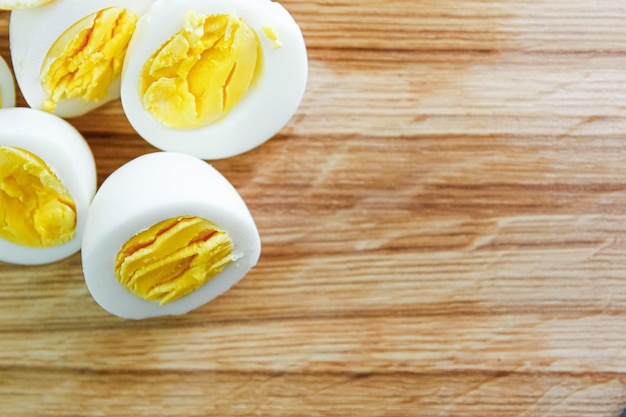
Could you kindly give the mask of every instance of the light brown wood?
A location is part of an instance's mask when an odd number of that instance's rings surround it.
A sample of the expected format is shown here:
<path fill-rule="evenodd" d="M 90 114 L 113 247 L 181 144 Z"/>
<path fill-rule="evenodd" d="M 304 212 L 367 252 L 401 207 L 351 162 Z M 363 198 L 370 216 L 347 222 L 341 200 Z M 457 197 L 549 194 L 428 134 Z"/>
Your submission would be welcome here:
<path fill-rule="evenodd" d="M 264 250 L 258 266 L 230 292 L 188 315 L 135 322 L 115 318 L 98 307 L 85 288 L 78 255 L 51 265 L 27 268 L 0 263 L 0 415 L 5 416 L 465 416 L 614 417 L 626 403 L 626 10 L 623 0 L 592 1 L 536 0 L 388 1 L 359 0 L 302 2 L 285 0 L 284 4 L 302 27 L 309 48 L 310 66 L 308 89 L 297 115 L 276 137 L 250 153 L 212 163 L 237 187 L 258 223 Z M 124 162 L 153 149 L 134 134 L 117 101 L 71 122 L 86 136 L 97 158 L 99 183 Z M 0 12 L 0 53 L 8 60 L 8 12 Z"/>

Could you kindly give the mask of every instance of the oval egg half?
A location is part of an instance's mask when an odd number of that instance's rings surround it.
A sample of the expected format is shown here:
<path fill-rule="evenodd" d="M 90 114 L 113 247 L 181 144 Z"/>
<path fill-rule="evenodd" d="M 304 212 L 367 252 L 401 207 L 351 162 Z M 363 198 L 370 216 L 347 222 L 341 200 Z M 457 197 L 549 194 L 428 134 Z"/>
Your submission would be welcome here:
<path fill-rule="evenodd" d="M 31 265 L 55 262 L 79 251 L 88 208 L 96 189 L 96 171 L 94 158 L 88 145 L 78 131 L 65 121 L 51 114 L 28 108 L 7 108 L 0 111 L 0 261 L 17 264 Z"/>
<path fill-rule="evenodd" d="M 120 75 L 128 44 L 134 32 L 136 21 L 152 0 L 93 0 L 87 1 L 57 0 L 39 7 L 12 11 L 10 21 L 10 47 L 16 80 L 28 105 L 33 108 L 47 111 L 63 117 L 72 117 L 84 114 L 120 96 Z"/>
<path fill-rule="evenodd" d="M 133 127 L 145 140 L 161 150 L 184 152 L 203 159 L 220 159 L 246 152 L 271 138 L 285 126 L 297 110 L 305 91 L 308 69 L 306 47 L 301 30 L 287 10 L 278 3 L 268 0 L 156 0 L 140 19 L 130 44 L 123 71 L 121 99 L 125 114 Z"/>
<path fill-rule="evenodd" d="M 227 179 L 205 161 L 183 153 L 159 152 L 141 156 L 127 163 L 111 174 L 100 187 L 90 208 L 83 236 L 82 253 L 83 272 L 88 289 L 96 302 L 107 311 L 122 318 L 138 319 L 159 316 L 184 314 L 206 303 L 226 291 L 243 277 L 256 263 L 260 255 L 260 240 L 255 223 L 245 203 Z"/>

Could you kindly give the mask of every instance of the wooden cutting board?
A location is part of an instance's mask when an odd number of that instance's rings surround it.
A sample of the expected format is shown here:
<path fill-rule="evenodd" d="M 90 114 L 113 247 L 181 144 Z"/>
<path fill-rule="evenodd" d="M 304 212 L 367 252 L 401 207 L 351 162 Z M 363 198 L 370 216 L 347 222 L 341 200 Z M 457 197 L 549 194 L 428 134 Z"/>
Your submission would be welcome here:
<path fill-rule="evenodd" d="M 0 266 L 0 416 L 478 416 L 607 417 L 619 415 L 626 400 L 626 5 L 623 0 L 589 1 L 542 0 L 304 1 L 287 0 L 282 3 L 301 25 L 309 48 L 309 84 L 302 106 L 287 127 L 266 144 L 244 155 L 212 162 L 238 189 L 256 219 L 264 248 L 259 265 L 230 292 L 186 316 L 126 322 L 104 312 L 90 297 L 81 274 L 80 255 L 43 267 Z M 154 149 L 136 136 L 117 102 L 71 121 L 90 142 L 98 164 L 99 183 L 124 162 Z M 0 12 L 0 53 L 8 60 L 8 12 Z"/>

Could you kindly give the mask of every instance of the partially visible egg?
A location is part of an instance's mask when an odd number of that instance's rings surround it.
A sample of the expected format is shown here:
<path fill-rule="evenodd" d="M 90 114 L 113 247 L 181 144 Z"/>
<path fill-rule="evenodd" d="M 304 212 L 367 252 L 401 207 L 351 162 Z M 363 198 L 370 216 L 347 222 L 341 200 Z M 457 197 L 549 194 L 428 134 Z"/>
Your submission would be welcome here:
<path fill-rule="evenodd" d="M 4 108 L 11 107 L 15 106 L 15 88 L 13 75 L 8 65 L 4 59 L 0 55 L 0 108 Z"/>
<path fill-rule="evenodd" d="M 278 3 L 268 0 L 156 0 L 139 20 L 129 47 L 123 70 L 121 99 L 126 116 L 139 135 L 160 150 L 184 152 L 203 159 L 220 159 L 243 153 L 263 143 L 282 129 L 296 112 L 305 91 L 308 70 L 306 46 L 300 28 L 286 9 Z"/>
<path fill-rule="evenodd" d="M 28 108 L 0 108 L 0 261 L 17 264 L 31 265 L 55 262 L 79 251 L 88 208 L 96 189 L 96 171 L 94 158 L 88 145 L 78 131 L 65 121 L 51 114 Z"/>
<path fill-rule="evenodd" d="M 134 32 L 136 21 L 152 0 L 57 0 L 40 7 L 16 10 L 11 13 L 10 24 L 10 46 L 15 75 L 23 96 L 30 107 L 50 112 L 62 117 L 72 117 L 82 115 L 120 96 L 120 75 L 128 44 Z"/>
<path fill-rule="evenodd" d="M 9 10 L 27 8 L 37 7 L 48 3 L 54 0 L 0 0 L 0 10 Z"/>
<path fill-rule="evenodd" d="M 183 314 L 197 308 L 223 293 L 236 283 L 257 263 L 261 247 L 259 235 L 253 219 L 245 203 L 233 186 L 214 168 L 204 161 L 187 154 L 171 152 L 158 152 L 141 156 L 127 163 L 111 174 L 100 187 L 90 207 L 83 237 L 82 250 L 83 272 L 88 289 L 97 303 L 107 311 L 122 318 L 139 319 L 159 316 Z"/>

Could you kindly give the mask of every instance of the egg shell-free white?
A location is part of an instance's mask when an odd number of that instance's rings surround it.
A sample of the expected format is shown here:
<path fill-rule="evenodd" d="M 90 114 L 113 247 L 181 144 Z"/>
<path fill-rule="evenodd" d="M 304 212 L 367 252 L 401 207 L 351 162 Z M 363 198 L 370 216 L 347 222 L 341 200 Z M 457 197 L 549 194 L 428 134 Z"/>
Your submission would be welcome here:
<path fill-rule="evenodd" d="M 280 131 L 294 115 L 304 95 L 308 73 L 308 63 L 305 42 L 300 28 L 286 9 L 278 3 L 268 0 L 156 0 L 139 20 L 135 33 L 129 45 L 127 57 L 122 74 L 122 86 L 121 99 L 126 116 L 133 127 L 145 140 L 161 150 L 184 152 L 205 159 L 215 160 L 240 154 L 259 146 Z M 262 46 L 262 71 L 248 91 L 236 105 L 221 119 L 209 125 L 191 129 L 173 129 L 165 127 L 151 116 L 143 107 L 139 86 L 140 74 L 145 63 L 159 47 L 182 28 L 186 13 L 190 10 L 204 15 L 233 14 L 240 17 L 255 30 Z M 266 37 L 262 29 L 267 26 L 273 28 L 283 46 L 275 49 L 274 42 Z"/>
<path fill-rule="evenodd" d="M 203 160 L 184 154 L 169 152 L 157 152 L 139 157 L 122 166 L 108 177 L 101 186 L 92 203 L 83 235 L 82 256 L 83 270 L 87 286 L 95 301 L 107 311 L 122 318 L 139 319 L 158 316 L 183 314 L 205 304 L 226 291 L 243 277 L 259 260 L 261 244 L 256 225 L 245 203 L 233 186 L 214 168 Z M 146 301 L 128 291 L 117 279 L 114 271 L 116 254 L 131 237 L 161 221 L 179 216 L 197 216 L 210 220 L 227 232 L 234 244 L 234 261 L 214 278 L 191 294 L 162 306 L 158 302 Z"/>
<path fill-rule="evenodd" d="M 48 113 L 28 108 L 0 108 L 0 146 L 19 147 L 36 155 L 44 161 L 66 187 L 76 204 L 77 218 L 76 233 L 73 239 L 61 245 L 47 248 L 34 248 L 19 245 L 0 239 L 0 261 L 18 264 L 31 265 L 51 263 L 67 257 L 79 251 L 82 240 L 82 235 L 89 205 L 96 191 L 97 179 L 95 162 L 90 148 L 80 133 L 66 121 Z"/>
<path fill-rule="evenodd" d="M 0 10 L 8 10 L 26 8 L 37 7 L 42 5 L 51 1 L 52 0 L 0 0 Z"/>
<path fill-rule="evenodd" d="M 23 96 L 30 107 L 37 109 L 43 109 L 44 103 L 48 98 L 41 84 L 41 69 L 48 51 L 59 37 L 76 22 L 100 10 L 111 7 L 124 7 L 141 15 L 153 0 L 56 0 L 39 7 L 11 11 L 9 34 L 11 55 L 16 79 Z M 120 96 L 120 76 L 109 85 L 105 97 L 98 101 L 86 101 L 81 98 L 64 99 L 58 102 L 54 114 L 66 118 L 82 115 Z"/>
<path fill-rule="evenodd" d="M 0 92 L 2 96 L 1 107 L 6 108 L 15 106 L 15 87 L 13 75 L 10 68 L 6 62 L 3 57 L 0 56 Z"/>

